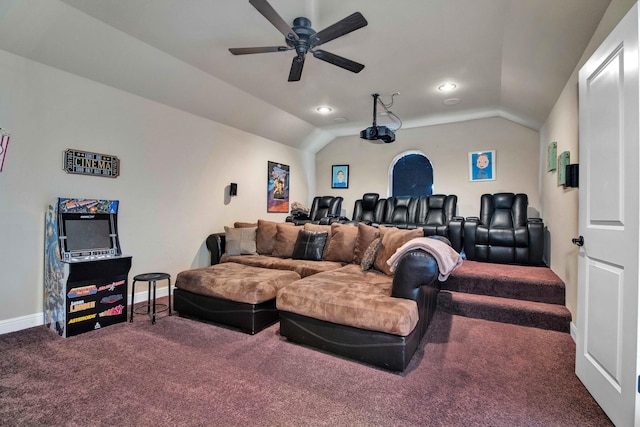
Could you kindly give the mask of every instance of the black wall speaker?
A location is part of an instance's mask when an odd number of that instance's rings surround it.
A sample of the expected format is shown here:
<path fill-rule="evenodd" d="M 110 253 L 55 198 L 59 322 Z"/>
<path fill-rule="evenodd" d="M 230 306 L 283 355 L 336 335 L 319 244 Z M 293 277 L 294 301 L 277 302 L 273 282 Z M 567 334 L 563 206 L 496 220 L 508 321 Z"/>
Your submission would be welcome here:
<path fill-rule="evenodd" d="M 230 183 L 230 188 L 229 192 L 230 196 L 236 196 L 237 194 L 237 184 L 235 183 Z"/>
<path fill-rule="evenodd" d="M 579 164 L 570 164 L 566 166 L 565 174 L 566 180 L 565 187 L 572 187 L 577 188 L 579 185 Z"/>

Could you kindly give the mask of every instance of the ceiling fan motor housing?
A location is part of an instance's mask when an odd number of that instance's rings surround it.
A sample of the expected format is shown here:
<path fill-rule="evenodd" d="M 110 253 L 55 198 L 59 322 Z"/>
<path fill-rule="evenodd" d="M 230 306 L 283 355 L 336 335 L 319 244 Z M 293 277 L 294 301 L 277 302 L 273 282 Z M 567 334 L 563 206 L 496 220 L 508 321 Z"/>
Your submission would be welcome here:
<path fill-rule="evenodd" d="M 304 17 L 299 17 L 294 19 L 292 29 L 298 36 L 298 40 L 295 40 L 291 37 L 287 37 L 286 42 L 290 47 L 294 48 L 299 56 L 304 56 L 312 46 L 312 38 L 317 32 L 311 28 L 311 21 Z"/>

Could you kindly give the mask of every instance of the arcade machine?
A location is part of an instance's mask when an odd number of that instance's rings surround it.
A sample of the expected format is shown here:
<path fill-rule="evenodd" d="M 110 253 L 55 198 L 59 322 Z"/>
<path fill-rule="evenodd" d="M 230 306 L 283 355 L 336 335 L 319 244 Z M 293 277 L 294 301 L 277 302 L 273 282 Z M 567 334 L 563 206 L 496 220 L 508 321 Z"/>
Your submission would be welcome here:
<path fill-rule="evenodd" d="M 63 337 L 68 337 L 121 322 L 127 320 L 127 297 L 128 275 L 131 265 L 131 257 L 122 255 L 118 235 L 117 222 L 118 200 L 79 199 L 75 198 L 55 198 L 49 206 L 46 217 L 45 232 L 44 314 L 45 325 Z"/>

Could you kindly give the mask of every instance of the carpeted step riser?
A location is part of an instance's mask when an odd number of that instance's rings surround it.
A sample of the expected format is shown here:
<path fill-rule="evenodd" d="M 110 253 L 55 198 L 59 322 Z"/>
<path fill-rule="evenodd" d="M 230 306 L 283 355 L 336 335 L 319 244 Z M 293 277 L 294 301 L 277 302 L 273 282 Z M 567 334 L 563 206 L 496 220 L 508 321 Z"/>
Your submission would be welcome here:
<path fill-rule="evenodd" d="M 558 306 L 550 305 L 548 310 L 541 309 L 537 303 L 535 307 L 524 307 L 521 302 L 515 306 L 510 304 L 508 299 L 502 299 L 498 304 L 490 301 L 470 301 L 463 296 L 446 291 L 441 291 L 438 300 L 439 309 L 452 314 L 468 317 L 532 327 L 563 332 L 569 332 L 571 317 L 569 310 L 558 310 Z"/>
<path fill-rule="evenodd" d="M 565 284 L 549 267 L 539 267 L 499 264 L 465 260 L 463 264 L 453 272 L 446 282 L 441 284 L 441 289 L 472 294 L 492 296 L 552 304 L 565 305 Z"/>
<path fill-rule="evenodd" d="M 565 304 L 565 286 L 544 284 L 533 282 L 519 282 L 499 279 L 483 278 L 472 278 L 466 277 L 462 278 L 451 276 L 447 281 L 443 283 L 441 289 L 451 291 L 493 296 L 529 301 L 563 305 Z"/>

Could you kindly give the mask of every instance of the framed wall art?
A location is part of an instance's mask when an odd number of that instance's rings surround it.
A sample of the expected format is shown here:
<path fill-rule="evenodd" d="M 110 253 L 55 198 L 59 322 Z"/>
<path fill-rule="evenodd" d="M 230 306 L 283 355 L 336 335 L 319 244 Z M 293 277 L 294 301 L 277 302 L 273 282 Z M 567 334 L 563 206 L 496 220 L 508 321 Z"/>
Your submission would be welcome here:
<path fill-rule="evenodd" d="M 1 128 L 0 129 L 0 172 L 2 172 L 6 155 L 7 150 L 10 138 L 11 135 L 6 131 Z"/>
<path fill-rule="evenodd" d="M 267 186 L 267 213 L 289 213 L 289 193 L 290 171 L 289 166 L 276 162 L 268 161 Z"/>
<path fill-rule="evenodd" d="M 557 168 L 557 142 L 551 142 L 548 147 L 548 171 L 555 171 Z"/>
<path fill-rule="evenodd" d="M 349 165 L 332 165 L 332 181 L 331 188 L 348 188 L 349 176 Z"/>
<path fill-rule="evenodd" d="M 557 167 L 558 171 L 557 170 L 558 176 L 558 186 L 566 186 L 566 167 L 570 162 L 570 151 L 563 151 L 558 157 Z"/>
<path fill-rule="evenodd" d="M 468 154 L 469 168 L 469 180 L 473 182 L 484 181 L 491 181 L 496 179 L 496 150 L 484 150 L 486 151 L 470 152 Z"/>

